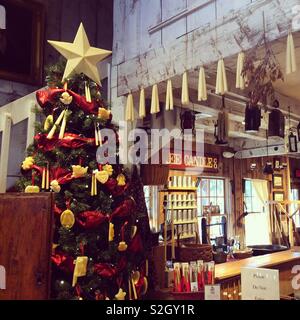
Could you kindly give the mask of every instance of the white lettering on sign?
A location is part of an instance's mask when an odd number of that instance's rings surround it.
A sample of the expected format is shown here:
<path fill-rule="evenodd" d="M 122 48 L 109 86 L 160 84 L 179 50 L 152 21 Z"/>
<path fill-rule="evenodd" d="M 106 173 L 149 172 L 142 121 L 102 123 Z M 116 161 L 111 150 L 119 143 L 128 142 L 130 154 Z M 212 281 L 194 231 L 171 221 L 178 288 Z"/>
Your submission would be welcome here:
<path fill-rule="evenodd" d="M 205 300 L 221 300 L 221 289 L 220 285 L 205 285 Z"/>
<path fill-rule="evenodd" d="M 6 288 L 6 271 L 4 267 L 5 266 L 0 265 L 0 290 L 5 290 Z"/>
<path fill-rule="evenodd" d="M 265 269 L 259 268 L 241 268 L 241 282 L 242 296 L 242 300 L 280 300 L 279 274 L 278 270 Z"/>

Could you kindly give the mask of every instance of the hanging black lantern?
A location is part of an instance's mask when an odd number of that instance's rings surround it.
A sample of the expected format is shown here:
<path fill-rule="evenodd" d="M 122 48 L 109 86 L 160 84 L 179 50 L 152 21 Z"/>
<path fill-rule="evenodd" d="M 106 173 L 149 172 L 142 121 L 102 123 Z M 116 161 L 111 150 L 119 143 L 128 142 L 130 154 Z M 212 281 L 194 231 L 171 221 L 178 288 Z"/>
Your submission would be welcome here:
<path fill-rule="evenodd" d="M 193 134 L 195 130 L 195 115 L 193 111 L 189 110 L 185 110 L 184 112 L 180 114 L 181 124 L 182 133 L 185 130 L 192 130 Z"/>
<path fill-rule="evenodd" d="M 289 152 L 293 153 L 298 152 L 297 141 L 297 139 L 296 134 L 295 136 L 293 132 L 290 132 L 288 139 L 289 141 Z"/>
<path fill-rule="evenodd" d="M 285 134 L 285 119 L 283 114 L 282 113 L 279 109 L 279 103 L 276 99 L 273 103 L 273 107 L 274 109 L 270 112 L 269 116 L 268 129 L 268 137 L 277 137 L 284 138 Z"/>
<path fill-rule="evenodd" d="M 254 105 L 255 106 L 253 106 L 248 103 L 247 104 L 245 111 L 245 131 L 250 133 L 253 132 L 258 132 L 261 124 L 261 111 L 259 107 Z"/>

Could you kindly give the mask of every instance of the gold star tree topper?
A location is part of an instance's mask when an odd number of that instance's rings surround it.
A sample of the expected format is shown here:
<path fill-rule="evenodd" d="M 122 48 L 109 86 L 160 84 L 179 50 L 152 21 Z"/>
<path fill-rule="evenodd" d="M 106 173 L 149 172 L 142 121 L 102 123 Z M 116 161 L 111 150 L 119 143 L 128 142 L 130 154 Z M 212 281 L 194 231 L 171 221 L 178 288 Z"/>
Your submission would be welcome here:
<path fill-rule="evenodd" d="M 57 51 L 67 59 L 67 63 L 63 77 L 64 80 L 74 73 L 83 73 L 95 82 L 101 86 L 100 75 L 97 67 L 97 63 L 103 60 L 113 52 L 107 50 L 91 47 L 86 33 L 82 22 L 80 25 L 73 43 L 54 41 L 48 40 L 48 43 L 52 45 Z"/>

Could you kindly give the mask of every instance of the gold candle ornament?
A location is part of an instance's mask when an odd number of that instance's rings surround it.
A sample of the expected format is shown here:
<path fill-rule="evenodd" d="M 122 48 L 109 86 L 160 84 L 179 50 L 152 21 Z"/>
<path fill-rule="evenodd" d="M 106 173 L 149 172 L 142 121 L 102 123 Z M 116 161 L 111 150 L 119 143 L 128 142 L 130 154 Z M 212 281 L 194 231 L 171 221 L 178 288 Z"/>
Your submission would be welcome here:
<path fill-rule="evenodd" d="M 207 90 L 206 79 L 204 67 L 200 67 L 199 73 L 198 86 L 198 101 L 206 101 L 207 99 Z"/>
<path fill-rule="evenodd" d="M 294 43 L 293 36 L 291 32 L 289 32 L 287 39 L 286 58 L 286 74 L 288 75 L 297 71 L 296 57 L 295 52 L 295 48 Z"/>
<path fill-rule="evenodd" d="M 169 110 L 173 110 L 174 108 L 173 92 L 172 85 L 172 81 L 169 79 L 167 82 L 166 100 L 166 108 L 167 112 Z"/>
<path fill-rule="evenodd" d="M 97 129 L 96 124 L 94 125 L 95 131 L 95 145 L 98 146 L 99 146 L 98 132 Z"/>
<path fill-rule="evenodd" d="M 102 142 L 101 129 L 98 127 L 100 126 L 97 127 L 98 139 L 99 145 L 102 146 Z"/>
<path fill-rule="evenodd" d="M 64 115 L 66 111 L 67 110 L 63 110 L 57 119 L 49 133 L 48 132 L 47 139 L 52 139 L 56 130 L 57 126 L 60 124 L 63 119 Z"/>
<path fill-rule="evenodd" d="M 243 76 L 242 75 L 243 68 L 245 60 L 245 54 L 244 52 L 240 52 L 238 56 L 237 62 L 236 73 L 236 88 L 243 90 L 245 89 L 245 77 Z"/>
<path fill-rule="evenodd" d="M 182 82 L 182 92 L 181 101 L 182 105 L 188 105 L 190 102 L 189 96 L 188 81 L 188 76 L 187 72 L 185 72 L 183 73 Z"/>
<path fill-rule="evenodd" d="M 45 189 L 46 173 L 46 172 L 45 168 L 43 168 L 42 175 L 42 189 Z"/>
<path fill-rule="evenodd" d="M 158 91 L 158 87 L 156 83 L 154 86 L 153 84 L 152 91 L 151 106 L 150 113 L 153 114 L 160 112 L 159 98 Z"/>
<path fill-rule="evenodd" d="M 125 113 L 125 120 L 128 121 L 134 121 L 134 110 L 133 95 L 130 93 L 127 98 L 126 108 Z"/>
<path fill-rule="evenodd" d="M 145 99 L 145 92 L 144 88 L 141 88 L 140 92 L 139 107 L 139 118 L 144 118 L 146 116 Z"/>
<path fill-rule="evenodd" d="M 46 187 L 45 185 L 46 190 L 49 190 L 50 186 L 49 177 L 49 165 L 48 163 L 46 170 Z"/>
<path fill-rule="evenodd" d="M 217 68 L 216 87 L 216 91 L 215 89 L 216 94 L 224 95 L 227 91 L 228 93 L 228 87 L 226 73 L 224 61 L 223 59 L 219 59 Z"/>
<path fill-rule="evenodd" d="M 85 93 L 86 101 L 90 103 L 91 101 L 92 103 L 90 89 L 88 84 L 89 83 L 85 82 Z"/>
<path fill-rule="evenodd" d="M 65 111 L 63 118 L 62 123 L 59 134 L 59 139 L 63 139 L 65 132 L 67 121 L 67 111 Z"/>

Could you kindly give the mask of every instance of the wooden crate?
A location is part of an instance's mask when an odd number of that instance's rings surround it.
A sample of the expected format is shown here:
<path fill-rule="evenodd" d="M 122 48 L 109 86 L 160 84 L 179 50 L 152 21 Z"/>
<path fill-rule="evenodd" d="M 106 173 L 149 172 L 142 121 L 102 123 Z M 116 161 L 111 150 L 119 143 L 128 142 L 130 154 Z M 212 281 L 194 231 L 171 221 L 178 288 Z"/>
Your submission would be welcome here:
<path fill-rule="evenodd" d="M 48 299 L 50 291 L 50 262 L 52 242 L 53 218 L 52 207 L 53 199 L 51 193 L 30 194 L 18 193 L 8 193 L 4 194 L 0 194 L 0 263 L 6 270 L 6 290 L 0 290 L 0 300 L 9 300 L 13 299 L 24 300 L 32 299 L 37 300 Z"/>

